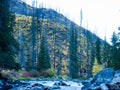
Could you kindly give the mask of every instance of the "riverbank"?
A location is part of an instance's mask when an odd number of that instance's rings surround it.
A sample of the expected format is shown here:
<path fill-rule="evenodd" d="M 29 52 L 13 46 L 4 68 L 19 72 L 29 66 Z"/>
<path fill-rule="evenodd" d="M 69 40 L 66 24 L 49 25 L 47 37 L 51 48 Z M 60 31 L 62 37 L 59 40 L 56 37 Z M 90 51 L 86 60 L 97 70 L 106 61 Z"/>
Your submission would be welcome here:
<path fill-rule="evenodd" d="M 69 80 L 57 79 L 56 80 L 46 79 L 34 79 L 34 78 L 30 80 L 23 80 L 7 79 L 8 80 L 1 79 L 0 82 L 0 90 L 119 90 L 120 88 L 120 70 L 118 70 L 116 71 L 111 68 L 107 68 L 102 70 L 92 77 L 88 79 L 84 80 L 71 80 L 73 79 Z"/>

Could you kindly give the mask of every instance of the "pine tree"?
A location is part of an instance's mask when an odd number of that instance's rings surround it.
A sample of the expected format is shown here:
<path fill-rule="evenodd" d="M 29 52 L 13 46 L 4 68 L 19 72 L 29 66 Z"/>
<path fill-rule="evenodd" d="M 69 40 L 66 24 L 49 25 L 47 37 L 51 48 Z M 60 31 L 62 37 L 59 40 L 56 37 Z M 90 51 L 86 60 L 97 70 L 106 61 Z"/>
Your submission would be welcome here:
<path fill-rule="evenodd" d="M 90 60 L 91 62 L 90 57 L 90 52 L 91 54 L 90 50 L 91 44 L 90 46 L 90 41 L 91 35 L 90 37 L 89 31 L 86 31 L 86 62 L 87 60 L 86 64 L 87 63 L 85 68 L 87 75 L 88 78 L 90 75 Z"/>
<path fill-rule="evenodd" d="M 101 59 L 101 42 L 99 38 L 97 38 L 96 43 L 96 58 L 98 62 L 98 64 L 102 64 Z"/>
<path fill-rule="evenodd" d="M 51 67 L 50 62 L 50 58 L 49 54 L 47 41 L 46 36 L 46 31 L 42 31 L 41 39 L 40 50 L 38 58 L 38 68 L 40 71 L 49 69 Z"/>
<path fill-rule="evenodd" d="M 17 69 L 19 68 L 15 66 L 18 65 L 15 61 L 15 57 L 17 50 L 18 46 L 17 48 L 18 45 L 13 36 L 13 31 L 14 19 L 14 15 L 10 13 L 12 12 L 9 11 L 9 0 L 0 0 L 0 25 L 1 23 L 0 28 L 0 67 L 5 68 L 11 69 L 15 68 Z"/>
<path fill-rule="evenodd" d="M 110 45 L 107 43 L 106 38 L 106 34 L 105 37 L 103 45 L 102 55 L 100 56 L 102 56 L 102 60 L 101 60 L 103 67 L 104 68 L 109 67 L 110 59 Z"/>
<path fill-rule="evenodd" d="M 69 58 L 70 56 L 69 60 L 70 58 L 69 63 L 69 73 L 71 78 L 77 78 L 78 76 L 78 68 L 79 70 L 78 64 L 77 51 L 77 30 L 73 28 L 75 26 L 72 26 L 72 28 L 70 32 L 70 36 L 69 47 L 69 56 L 70 54 Z"/>
<path fill-rule="evenodd" d="M 80 40 L 80 55 L 79 60 L 80 72 L 82 71 L 81 66 L 82 68 L 82 62 L 83 50 L 82 38 L 83 34 L 82 35 L 83 31 L 82 25 L 83 17 L 83 13 L 81 8 L 80 15 L 80 27 L 81 25 L 80 30 L 79 38 Z"/>
<path fill-rule="evenodd" d="M 19 63 L 21 67 L 21 68 L 25 69 L 26 64 L 25 66 L 26 54 L 26 48 L 24 43 L 25 39 L 24 34 L 20 29 L 19 31 L 19 35 L 18 39 L 19 43 L 19 56 L 18 54 Z"/>
<path fill-rule="evenodd" d="M 119 58 L 120 54 L 120 47 L 119 34 L 116 34 L 114 31 L 111 39 L 112 45 L 111 54 L 112 52 L 111 56 L 112 54 L 111 58 L 112 56 L 111 60 L 112 58 L 111 62 L 112 60 L 112 65 L 111 66 L 116 70 L 120 69 L 120 56 Z"/>
<path fill-rule="evenodd" d="M 31 70 L 35 70 L 35 64 L 36 60 L 35 62 L 36 58 L 36 35 L 37 37 L 36 32 L 36 27 L 35 20 L 36 22 L 35 17 L 35 9 L 34 4 L 35 6 L 35 1 L 33 0 L 32 4 L 33 8 L 33 12 L 32 15 L 33 13 L 32 18 L 32 24 L 30 30 L 31 34 L 29 35 L 31 35 L 30 42 L 30 46 L 31 52 L 30 50 L 31 54 L 30 56 L 31 56 L 30 60 L 31 58 L 30 62 L 31 60 Z"/>
<path fill-rule="evenodd" d="M 38 57 L 39 49 L 40 39 L 39 35 L 40 37 L 39 31 L 40 31 L 39 27 L 40 23 L 38 22 L 40 22 L 39 17 L 39 12 L 37 8 L 36 11 L 36 50 L 35 51 L 36 55 L 35 60 L 36 64 L 35 62 L 35 68 L 37 68 Z M 36 1 L 36 9 L 37 7 L 37 0 Z"/>
<path fill-rule="evenodd" d="M 59 52 L 59 58 L 57 66 L 57 75 L 61 75 L 62 65 L 62 55 L 61 50 L 59 45 L 58 54 Z"/>
<path fill-rule="evenodd" d="M 87 45 L 86 50 L 87 58 L 86 56 L 87 61 L 86 59 L 87 63 L 86 70 L 87 74 L 87 78 L 88 77 L 92 76 L 92 70 L 94 62 L 95 56 L 95 51 L 94 44 L 95 46 L 94 41 L 93 34 L 92 34 L 88 31 L 87 30 L 86 35 L 87 40 L 86 43 Z"/>
<path fill-rule="evenodd" d="M 55 53 L 56 49 L 56 29 L 53 29 L 53 51 L 54 55 L 53 60 L 53 66 L 55 70 L 56 67 L 56 51 Z M 53 15 L 54 17 L 53 16 L 53 21 L 56 21 L 56 17 Z M 53 14 L 53 12 L 51 13 Z"/>
<path fill-rule="evenodd" d="M 114 32 L 113 32 L 111 40 L 113 48 L 114 47 L 115 48 L 116 43 L 118 40 L 117 34 Z"/>

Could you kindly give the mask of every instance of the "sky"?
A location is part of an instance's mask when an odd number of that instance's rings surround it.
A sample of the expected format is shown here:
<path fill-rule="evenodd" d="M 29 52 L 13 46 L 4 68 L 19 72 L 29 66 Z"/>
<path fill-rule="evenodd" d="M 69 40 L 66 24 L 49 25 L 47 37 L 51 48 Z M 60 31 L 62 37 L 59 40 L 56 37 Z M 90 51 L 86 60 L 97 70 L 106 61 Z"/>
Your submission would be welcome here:
<path fill-rule="evenodd" d="M 83 16 L 82 23 L 82 27 L 83 27 L 90 30 L 96 34 L 101 38 L 104 39 L 106 35 L 106 39 L 109 43 L 111 42 L 111 38 L 112 34 L 114 31 L 118 32 L 118 26 L 120 26 L 120 0 L 37 0 L 37 4 L 43 4 L 43 7 L 55 9 L 54 10 L 60 11 L 60 13 L 66 16 L 71 20 L 75 22 L 76 24 L 80 25 L 80 12 L 82 9 L 82 18 Z M 31 4 L 32 0 L 27 0 L 25 1 L 29 4 Z"/>

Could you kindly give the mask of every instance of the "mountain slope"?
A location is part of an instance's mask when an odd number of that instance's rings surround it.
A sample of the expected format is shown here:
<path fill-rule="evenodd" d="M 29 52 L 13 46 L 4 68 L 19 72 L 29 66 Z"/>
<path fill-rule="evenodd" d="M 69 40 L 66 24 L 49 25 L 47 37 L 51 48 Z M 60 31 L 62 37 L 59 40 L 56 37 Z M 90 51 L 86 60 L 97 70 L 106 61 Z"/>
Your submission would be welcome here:
<path fill-rule="evenodd" d="M 102 47 L 104 46 L 105 41 L 102 40 L 94 34 L 87 30 L 81 27 L 80 27 L 73 22 L 68 19 L 62 15 L 51 9 L 39 8 L 39 9 L 31 7 L 22 2 L 18 0 L 11 0 L 12 5 L 11 6 L 11 11 L 14 12 L 16 17 L 14 29 L 15 34 L 14 35 L 17 41 L 19 42 L 20 46 L 20 51 L 17 60 L 20 61 L 21 66 L 25 68 L 29 68 L 30 64 L 31 56 L 31 48 L 33 47 L 31 44 L 33 38 L 34 40 L 34 52 L 36 53 L 35 56 L 35 63 L 37 63 L 38 56 L 40 49 L 40 42 L 42 30 L 46 32 L 46 36 L 49 52 L 51 61 L 51 65 L 56 69 L 58 69 L 60 62 L 59 64 L 60 59 L 62 64 L 61 70 L 62 68 L 61 73 L 64 74 L 68 74 L 68 70 L 69 54 L 69 43 L 70 33 L 71 29 L 75 29 L 77 30 L 78 40 L 77 38 L 78 44 L 78 51 L 77 55 L 79 60 L 80 70 L 87 71 L 88 69 L 92 69 L 93 64 L 94 62 L 94 58 L 91 57 L 94 56 L 93 53 L 95 54 L 96 53 L 95 48 L 96 50 L 96 41 L 99 39 L 101 43 Z M 101 52 L 105 51 L 103 47 L 101 50 Z M 34 32 L 34 36 L 33 34 Z M 94 53 L 93 51 L 94 49 Z"/>

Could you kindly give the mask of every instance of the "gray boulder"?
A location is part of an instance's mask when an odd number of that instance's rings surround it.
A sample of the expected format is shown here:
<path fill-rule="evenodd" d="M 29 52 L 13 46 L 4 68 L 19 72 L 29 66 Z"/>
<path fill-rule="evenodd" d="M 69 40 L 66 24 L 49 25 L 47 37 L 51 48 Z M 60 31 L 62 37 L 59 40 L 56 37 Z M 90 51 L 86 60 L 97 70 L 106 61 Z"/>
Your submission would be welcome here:
<path fill-rule="evenodd" d="M 103 82 L 106 83 L 110 83 L 112 80 L 114 76 L 115 71 L 114 70 L 113 68 L 107 68 L 105 69 L 104 69 L 100 71 L 94 76 L 92 81 L 90 82 L 93 84 L 99 85 L 103 83 Z"/>
<path fill-rule="evenodd" d="M 114 77 L 111 82 L 111 84 L 118 83 L 120 83 L 120 70 L 117 70 L 115 73 Z"/>
<path fill-rule="evenodd" d="M 59 82 L 55 82 L 54 85 L 59 86 L 69 86 L 71 85 L 67 85 L 64 81 L 57 81 Z"/>
<path fill-rule="evenodd" d="M 113 84 L 106 84 L 106 85 L 109 89 L 110 90 L 120 90 L 120 83 L 115 83 Z"/>
<path fill-rule="evenodd" d="M 108 86 L 106 84 L 110 83 L 112 80 L 114 76 L 115 71 L 113 71 L 115 70 L 111 68 L 108 68 L 104 69 L 98 72 L 94 77 L 87 80 L 86 79 L 86 83 L 85 81 L 81 83 L 85 86 L 82 87 L 82 90 L 109 90 Z"/>
<path fill-rule="evenodd" d="M 91 88 L 92 84 L 89 82 L 82 82 L 83 86 L 81 89 L 82 90 L 89 90 Z"/>
<path fill-rule="evenodd" d="M 108 86 L 106 84 L 102 83 L 101 85 L 100 83 L 101 90 L 109 90 Z"/>

